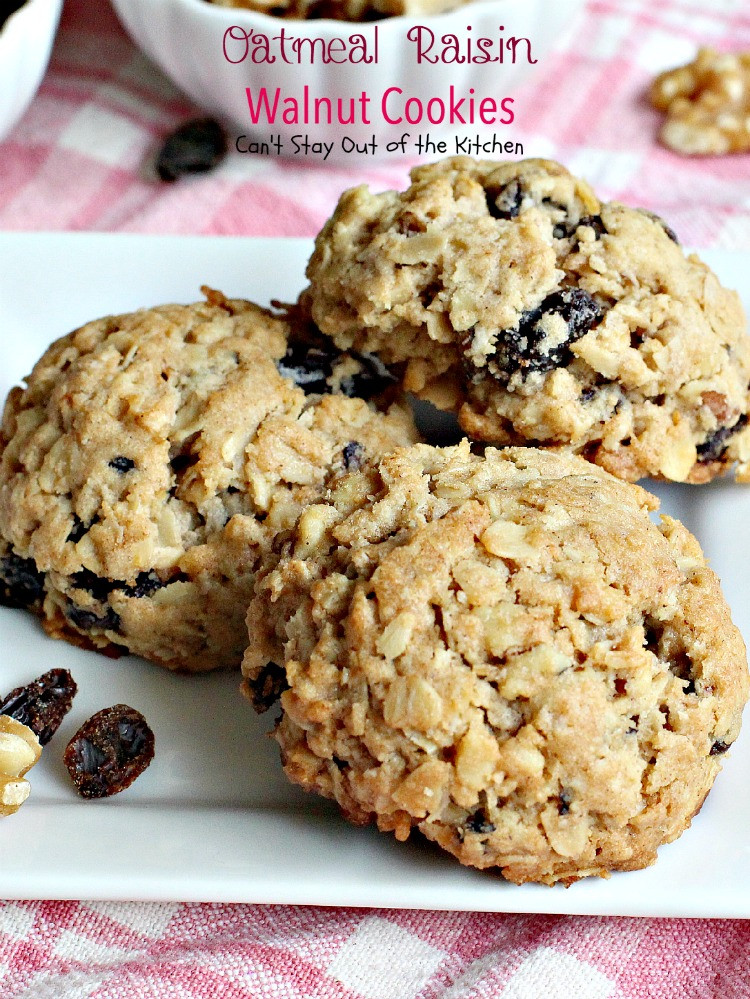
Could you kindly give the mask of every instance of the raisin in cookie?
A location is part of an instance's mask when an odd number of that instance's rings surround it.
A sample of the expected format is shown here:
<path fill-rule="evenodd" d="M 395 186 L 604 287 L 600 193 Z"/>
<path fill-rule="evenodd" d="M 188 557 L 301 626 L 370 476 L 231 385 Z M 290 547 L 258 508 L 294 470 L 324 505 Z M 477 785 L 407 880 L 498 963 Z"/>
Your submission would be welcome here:
<path fill-rule="evenodd" d="M 414 169 L 408 190 L 372 195 L 364 186 L 345 193 L 318 238 L 307 272 L 310 284 L 301 301 L 337 346 L 377 352 L 385 362 L 405 365 L 404 386 L 458 412 L 461 425 L 472 437 L 501 445 L 526 443 L 570 449 L 629 481 L 649 475 L 680 481 L 706 482 L 739 461 L 738 478 L 750 479 L 750 429 L 747 425 L 750 343 L 740 302 L 695 255 L 686 257 L 672 232 L 657 216 L 618 204 L 600 202 L 589 187 L 558 164 L 542 160 L 496 163 L 457 158 Z"/>
<path fill-rule="evenodd" d="M 405 840 L 413 826 L 468 865 L 499 868 L 508 880 L 552 883 L 646 866 L 655 860 L 657 847 L 678 837 L 699 809 L 738 730 L 749 687 L 744 645 L 713 574 L 689 531 L 667 516 L 658 527 L 648 517 L 657 499 L 575 456 L 519 447 L 473 456 L 466 441 L 453 448 L 407 447 L 335 482 L 326 501 L 305 511 L 280 563 L 261 579 L 247 616 L 252 640 L 243 664 L 247 692 L 260 708 L 280 695 L 283 712 L 275 732 L 287 776 L 302 786 L 334 799 L 354 823 L 371 822 Z"/>
<path fill-rule="evenodd" d="M 379 408 L 359 397 L 381 394 L 389 376 L 376 361 L 294 338 L 291 325 L 258 306 L 209 292 L 208 301 L 189 306 L 168 305 L 92 322 L 53 344 L 36 365 L 25 386 L 13 389 L 6 404 L 0 443 L 0 594 L 6 602 L 37 610 L 50 634 L 87 647 L 127 650 L 171 668 L 197 671 L 239 664 L 246 641 L 244 618 L 257 566 L 279 534 L 291 528 L 300 509 L 319 495 L 328 476 L 416 438 L 409 410 L 398 402 Z"/>

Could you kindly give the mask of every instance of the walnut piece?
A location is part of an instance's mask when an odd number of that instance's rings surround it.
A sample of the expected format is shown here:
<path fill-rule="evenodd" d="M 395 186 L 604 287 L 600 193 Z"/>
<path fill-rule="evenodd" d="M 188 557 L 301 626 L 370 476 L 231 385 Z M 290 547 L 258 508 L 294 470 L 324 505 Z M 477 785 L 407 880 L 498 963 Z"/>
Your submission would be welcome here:
<path fill-rule="evenodd" d="M 0 817 L 15 813 L 30 794 L 30 785 L 24 778 L 26 773 L 37 763 L 41 755 L 41 746 L 37 737 L 31 729 L 11 717 L 2 715 L 0 719 Z"/>
<path fill-rule="evenodd" d="M 717 155 L 750 151 L 750 53 L 720 53 L 708 48 L 701 48 L 693 62 L 659 74 L 652 84 L 650 95 L 653 106 L 668 113 L 660 134 L 661 142 L 678 152 L 689 155 Z"/>

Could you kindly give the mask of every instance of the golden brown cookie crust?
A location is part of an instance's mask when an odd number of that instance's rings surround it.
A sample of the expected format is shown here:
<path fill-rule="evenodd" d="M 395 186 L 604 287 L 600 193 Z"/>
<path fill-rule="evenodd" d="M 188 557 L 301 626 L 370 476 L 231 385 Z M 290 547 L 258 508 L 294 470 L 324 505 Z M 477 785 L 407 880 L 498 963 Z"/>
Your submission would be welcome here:
<path fill-rule="evenodd" d="M 209 291 L 209 300 L 188 306 L 167 305 L 92 322 L 54 343 L 36 365 L 24 388 L 13 389 L 6 404 L 0 443 L 0 534 L 4 540 L 0 570 L 8 586 L 31 575 L 44 590 L 25 602 L 36 606 L 49 633 L 88 647 L 131 651 L 173 669 L 204 670 L 239 664 L 245 644 L 244 617 L 258 563 L 279 534 L 291 528 L 301 508 L 319 496 L 327 476 L 345 467 L 344 447 L 356 441 L 358 461 L 417 439 L 408 409 L 398 402 L 382 408 L 337 392 L 307 394 L 277 368 L 288 350 L 292 327 L 263 308 Z M 341 354 L 330 364 L 329 389 L 337 390 L 360 369 L 360 361 Z"/>
<path fill-rule="evenodd" d="M 480 458 L 464 443 L 454 448 L 411 447 L 333 483 L 326 501 L 307 509 L 278 566 L 262 578 L 247 617 L 252 639 L 242 667 L 250 693 L 262 686 L 265 707 L 280 693 L 283 712 L 275 732 L 287 775 L 303 787 L 335 799 L 348 818 L 406 838 L 414 827 L 471 866 L 498 868 L 508 880 L 555 883 L 653 864 L 658 846 L 679 836 L 701 805 L 720 767 L 721 756 L 736 737 L 749 686 L 744 644 L 697 542 L 682 525 L 666 516 L 659 527 L 648 518 L 656 499 L 576 457 L 531 449 L 489 450 Z"/>
<path fill-rule="evenodd" d="M 699 259 L 685 254 L 664 222 L 647 212 L 599 200 L 587 185 L 556 163 L 542 160 L 496 163 L 460 157 L 414 169 L 408 190 L 372 195 L 364 186 L 346 192 L 318 237 L 308 268 L 309 287 L 301 298 L 320 327 L 340 346 L 378 352 L 385 362 L 403 365 L 405 388 L 458 411 L 462 427 L 471 437 L 493 443 L 558 447 L 578 453 L 628 481 L 650 476 L 680 481 L 705 482 L 738 463 L 738 478 L 750 477 L 750 429 L 749 425 L 750 342 L 739 297 L 725 288 Z"/>

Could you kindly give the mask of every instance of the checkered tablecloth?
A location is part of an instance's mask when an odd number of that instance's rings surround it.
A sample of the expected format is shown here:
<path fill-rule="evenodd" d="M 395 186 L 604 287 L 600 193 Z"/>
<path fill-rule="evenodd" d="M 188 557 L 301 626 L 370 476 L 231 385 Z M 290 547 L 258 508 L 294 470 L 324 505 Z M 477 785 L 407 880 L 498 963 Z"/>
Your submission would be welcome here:
<path fill-rule="evenodd" d="M 128 42 L 106 0 L 68 0 L 49 72 L 29 112 L 0 148 L 0 230 L 80 229 L 156 233 L 223 234 L 309 236 L 317 232 L 344 188 L 363 181 L 381 187 L 404 184 L 407 169 L 402 163 L 316 168 L 274 158 L 253 158 L 236 152 L 212 175 L 168 187 L 150 178 L 146 167 L 164 135 L 196 111 Z M 590 0 L 565 49 L 542 59 L 529 86 L 517 91 L 512 139 L 523 143 L 526 155 L 556 157 L 592 182 L 601 193 L 663 214 L 686 246 L 750 247 L 750 155 L 696 160 L 679 157 L 656 144 L 660 115 L 648 106 L 643 93 L 654 72 L 692 58 L 698 45 L 750 49 L 750 3 L 746 0 Z"/>
<path fill-rule="evenodd" d="M 721 999 L 750 995 L 750 922 L 462 914 L 227 905 L 53 902 L 0 902 L 0 996 L 4 999 L 143 999 L 490 999 Z M 345 187 L 364 180 L 381 187 L 403 183 L 407 166 L 399 163 L 338 169 L 315 169 L 277 160 L 233 155 L 213 174 L 168 186 L 153 180 L 145 168 L 163 136 L 196 111 L 127 41 L 106 1 L 68 0 L 49 72 L 31 109 L 0 148 L 0 229 L 91 229 L 151 233 L 313 235 Z M 605 195 L 644 206 L 664 216 L 687 245 L 750 249 L 750 156 L 686 161 L 656 145 L 659 116 L 644 103 L 643 91 L 653 72 L 691 57 L 698 44 L 750 49 L 749 0 L 591 0 L 567 49 L 545 59 L 531 85 L 517 93 L 518 121 L 514 134 L 529 155 L 554 156 L 585 176 Z"/>

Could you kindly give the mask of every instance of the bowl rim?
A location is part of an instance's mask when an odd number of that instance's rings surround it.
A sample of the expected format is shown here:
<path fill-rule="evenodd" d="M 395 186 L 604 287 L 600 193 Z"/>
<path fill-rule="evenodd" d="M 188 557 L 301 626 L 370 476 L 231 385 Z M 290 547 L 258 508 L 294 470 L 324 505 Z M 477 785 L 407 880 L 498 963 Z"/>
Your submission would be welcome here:
<path fill-rule="evenodd" d="M 201 16 L 229 26 L 267 26 L 277 31 L 281 25 L 292 25 L 297 31 L 314 29 L 331 34 L 371 34 L 376 27 L 389 32 L 406 25 L 441 23 L 448 25 L 452 20 L 463 21 L 468 11 L 481 7 L 483 18 L 488 13 L 512 7 L 522 0 L 467 0 L 448 10 L 433 14 L 390 15 L 374 21 L 349 21 L 335 18 L 289 19 L 242 7 L 228 7 L 205 0 L 172 0 L 172 2 L 197 12 L 201 11 Z M 112 0 L 116 9 L 129 7 L 132 0 Z M 574 7 L 580 7 L 584 0 L 556 0 Z"/>
<path fill-rule="evenodd" d="M 20 7 L 13 11 L 3 23 L 2 27 L 0 27 L 0 35 L 4 34 L 9 24 L 12 24 L 16 21 L 26 16 L 27 12 L 33 7 L 39 7 L 43 0 L 24 0 Z M 52 6 L 51 8 L 54 12 L 58 7 L 62 9 L 63 0 L 52 0 Z"/>
<path fill-rule="evenodd" d="M 23 4 L 10 15 L 0 28 L 0 41 L 4 41 L 8 35 L 10 27 L 31 16 L 29 11 L 33 10 L 36 14 L 36 8 L 42 5 L 43 0 L 26 0 Z M 59 19 L 63 4 L 63 0 L 51 0 L 50 7 L 51 15 L 49 22 Z"/>

